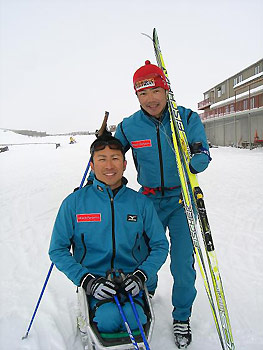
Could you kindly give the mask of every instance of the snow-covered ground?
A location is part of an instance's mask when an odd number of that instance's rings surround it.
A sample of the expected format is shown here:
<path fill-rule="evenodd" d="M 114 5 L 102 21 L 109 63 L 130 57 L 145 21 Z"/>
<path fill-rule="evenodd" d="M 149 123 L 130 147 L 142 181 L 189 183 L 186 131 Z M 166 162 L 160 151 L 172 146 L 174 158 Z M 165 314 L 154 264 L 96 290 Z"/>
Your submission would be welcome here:
<path fill-rule="evenodd" d="M 62 144 L 57 150 L 54 145 L 10 146 L 10 150 L 0 154 L 0 183 L 1 187 L 0 200 L 1 233 L 0 240 L 1 257 L 0 300 L 0 349 L 5 350 L 81 350 L 82 346 L 76 328 L 76 288 L 65 276 L 54 268 L 31 330 L 28 339 L 21 340 L 26 331 L 45 279 L 51 263 L 47 254 L 51 232 L 58 208 L 64 197 L 79 185 L 89 159 L 89 145 L 94 140 L 93 136 L 76 137 L 78 143 L 69 145 L 69 137 L 49 137 L 46 141 Z M 220 147 L 210 149 L 213 160 L 209 168 L 204 173 L 199 175 L 199 181 L 205 195 L 206 204 L 227 300 L 236 348 L 240 350 L 263 350 L 263 251 L 262 247 L 263 229 L 262 219 L 263 197 L 262 177 L 263 173 L 263 149 L 247 150 Z M 159 286 L 153 302 L 156 320 L 151 346 L 151 350 L 159 350 L 163 346 L 168 350 L 175 349 L 172 336 L 170 295 L 172 282 L 169 271 L 169 259 L 159 273 Z M 191 319 L 193 335 L 193 341 L 188 350 L 212 350 L 221 349 L 200 275 L 198 270 L 197 286 L 198 292 Z M 40 142 L 38 138 L 31 138 L 7 132 L 0 131 L 0 143 Z M 137 188 L 134 168 L 129 154 L 126 174 L 130 187 Z"/>

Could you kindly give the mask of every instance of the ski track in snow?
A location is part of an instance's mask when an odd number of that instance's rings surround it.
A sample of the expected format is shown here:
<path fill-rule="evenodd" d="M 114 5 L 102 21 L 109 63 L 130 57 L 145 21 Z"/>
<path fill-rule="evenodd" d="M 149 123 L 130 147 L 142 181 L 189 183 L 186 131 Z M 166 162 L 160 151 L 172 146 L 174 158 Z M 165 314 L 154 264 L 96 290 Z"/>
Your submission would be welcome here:
<path fill-rule="evenodd" d="M 75 145 L 68 145 L 69 137 L 48 137 L 45 142 L 61 142 L 61 147 L 57 149 L 52 145 L 11 146 L 9 151 L 0 155 L 1 171 L 0 175 L 1 191 L 0 195 L 1 203 L 0 209 L 1 225 L 0 245 L 1 249 L 1 277 L 0 300 L 1 304 L 0 325 L 0 349 L 5 350 L 74 350 L 83 349 L 76 327 L 76 287 L 61 273 L 54 268 L 27 340 L 21 340 L 26 331 L 51 263 L 47 253 L 53 224 L 61 201 L 80 183 L 89 159 L 89 146 L 95 137 L 89 136 L 80 136 Z M 207 170 L 198 177 L 204 196 L 227 301 L 234 338 L 237 350 L 261 350 L 263 346 L 263 329 L 262 325 L 263 295 L 262 213 L 263 201 L 262 175 L 263 171 L 263 149 L 247 150 L 220 147 L 211 149 L 212 162 Z M 172 280 L 169 274 L 169 257 L 160 272 L 158 289 L 153 301 L 153 305 L 156 319 L 151 346 L 151 350 L 159 350 L 163 345 L 168 350 L 175 349 L 172 333 L 171 307 L 171 294 Z M 197 297 L 193 307 L 191 322 L 193 335 L 193 341 L 188 350 L 212 350 L 221 349 L 208 302 L 197 265 Z M 1 142 L 41 142 L 37 139 L 0 131 Z M 128 167 L 125 174 L 129 181 L 129 186 L 138 189 L 135 172 L 130 153 L 128 155 Z"/>

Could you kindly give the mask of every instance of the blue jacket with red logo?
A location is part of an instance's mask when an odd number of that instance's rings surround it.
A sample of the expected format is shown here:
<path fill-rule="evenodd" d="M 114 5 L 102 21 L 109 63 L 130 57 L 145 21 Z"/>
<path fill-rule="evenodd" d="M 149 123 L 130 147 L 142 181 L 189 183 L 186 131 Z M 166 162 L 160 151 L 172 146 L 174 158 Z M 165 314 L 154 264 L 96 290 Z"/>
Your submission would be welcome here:
<path fill-rule="evenodd" d="M 151 277 L 155 277 L 157 272 L 165 261 L 168 253 L 168 244 L 163 227 L 159 219 L 152 203 L 148 198 L 123 185 L 114 197 L 109 187 L 95 179 L 93 185 L 87 186 L 71 194 L 63 201 L 56 218 L 50 243 L 49 254 L 52 261 L 63 273 L 79 287 L 83 277 L 88 273 L 99 276 L 106 276 L 107 271 L 113 269 L 122 269 L 125 274 L 132 272 L 138 268 L 144 271 L 148 277 L 147 284 L 151 284 Z M 71 253 L 71 246 L 74 253 Z"/>
<path fill-rule="evenodd" d="M 168 188 L 180 186 L 180 181 L 177 168 L 172 139 L 172 134 L 170 125 L 169 110 L 166 108 L 161 119 L 159 120 L 150 116 L 141 109 L 129 117 L 124 119 L 118 126 L 115 135 L 122 143 L 126 151 L 131 147 L 135 164 L 137 171 L 137 180 L 139 184 L 145 187 L 156 188 Z M 192 145 L 197 142 L 202 142 L 203 153 L 193 156 L 194 163 L 196 168 L 196 172 L 202 171 L 208 166 L 210 159 L 207 140 L 203 125 L 198 114 L 180 106 L 178 108 L 189 144 Z"/>

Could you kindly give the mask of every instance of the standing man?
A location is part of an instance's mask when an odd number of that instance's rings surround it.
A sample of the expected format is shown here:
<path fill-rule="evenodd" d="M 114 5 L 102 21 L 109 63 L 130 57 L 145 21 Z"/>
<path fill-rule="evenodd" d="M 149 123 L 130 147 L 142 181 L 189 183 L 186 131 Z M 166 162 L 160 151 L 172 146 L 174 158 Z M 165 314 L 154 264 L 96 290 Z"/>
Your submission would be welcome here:
<path fill-rule="evenodd" d="M 111 136 L 105 135 L 96 139 L 91 146 L 91 167 L 95 176 L 93 183 L 78 190 L 68 196 L 63 202 L 59 210 L 54 226 L 50 244 L 49 254 L 52 261 L 76 286 L 84 288 L 89 298 L 90 305 L 95 314 L 94 319 L 100 332 L 111 333 L 126 330 L 117 306 L 114 301 L 114 296 L 119 293 L 125 314 L 132 330 L 138 328 L 130 303 L 126 302 L 127 293 L 131 293 L 138 301 L 137 310 L 142 324 L 146 324 L 146 316 L 140 303 L 141 291 L 145 285 L 152 285 L 158 271 L 166 259 L 168 252 L 168 244 L 163 227 L 150 200 L 141 194 L 127 187 L 124 183 L 123 173 L 126 167 L 126 163 L 123 146 L 119 140 Z M 107 279 L 107 271 L 118 272 L 122 271 L 124 278 L 121 285 L 113 280 Z"/>
<path fill-rule="evenodd" d="M 115 135 L 123 144 L 125 151 L 131 148 L 137 172 L 137 180 L 142 187 L 141 192 L 152 200 L 161 221 L 165 229 L 169 229 L 171 248 L 170 246 L 171 263 L 170 267 L 174 282 L 172 291 L 173 317 L 173 324 L 175 341 L 178 348 L 185 347 L 190 344 L 192 337 L 189 319 L 191 315 L 191 310 L 196 294 L 195 284 L 196 274 L 194 267 L 193 247 L 186 217 L 182 203 L 180 199 L 181 189 L 172 140 L 167 99 L 169 89 L 163 70 L 147 61 L 144 66 L 140 67 L 133 76 L 134 89 L 140 104 L 141 109 L 122 121 L 118 126 Z M 209 148 L 203 126 L 197 113 L 180 106 L 178 108 L 192 153 L 190 164 L 190 172 L 197 173 L 204 171 L 210 162 Z M 155 293 L 153 288 L 150 292 Z"/>

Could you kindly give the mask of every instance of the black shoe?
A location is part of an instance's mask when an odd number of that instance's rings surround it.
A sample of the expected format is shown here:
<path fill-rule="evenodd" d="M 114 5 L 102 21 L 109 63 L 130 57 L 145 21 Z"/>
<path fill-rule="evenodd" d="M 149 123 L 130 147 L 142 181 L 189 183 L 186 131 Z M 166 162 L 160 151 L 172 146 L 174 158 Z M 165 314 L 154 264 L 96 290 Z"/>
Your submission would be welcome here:
<path fill-rule="evenodd" d="M 174 320 L 173 323 L 173 327 L 175 342 L 176 346 L 180 349 L 186 349 L 189 344 L 190 344 L 192 340 L 192 336 L 191 332 L 190 323 L 189 319 L 186 321 L 182 321 Z"/>

